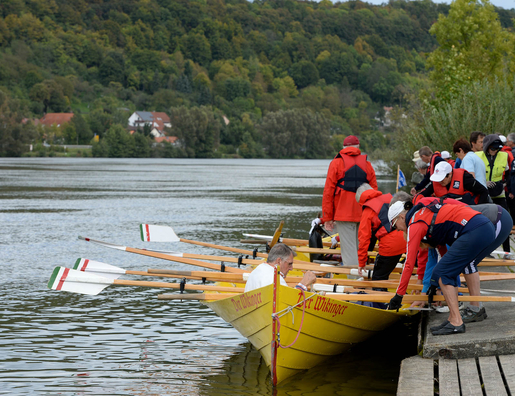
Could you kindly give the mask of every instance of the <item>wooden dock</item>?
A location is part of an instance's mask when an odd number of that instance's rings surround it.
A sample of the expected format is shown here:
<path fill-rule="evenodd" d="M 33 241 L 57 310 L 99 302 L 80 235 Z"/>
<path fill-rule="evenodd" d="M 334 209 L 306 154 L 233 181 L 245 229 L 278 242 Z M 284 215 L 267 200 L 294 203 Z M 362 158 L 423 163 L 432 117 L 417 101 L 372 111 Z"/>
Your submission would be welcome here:
<path fill-rule="evenodd" d="M 500 356 L 487 356 L 474 358 L 456 359 L 426 359 L 416 356 L 404 359 L 402 363 L 397 393 L 398 396 L 432 396 L 436 395 L 445 396 L 455 395 L 492 396 L 515 395 L 515 355 L 502 355 Z"/>

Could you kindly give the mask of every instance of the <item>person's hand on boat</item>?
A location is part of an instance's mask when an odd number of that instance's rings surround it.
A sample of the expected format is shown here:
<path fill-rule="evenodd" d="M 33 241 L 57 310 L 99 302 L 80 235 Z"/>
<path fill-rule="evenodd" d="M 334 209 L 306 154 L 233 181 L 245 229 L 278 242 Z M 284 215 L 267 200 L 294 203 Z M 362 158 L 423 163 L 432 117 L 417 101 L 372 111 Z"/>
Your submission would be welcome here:
<path fill-rule="evenodd" d="M 358 274 L 361 278 L 362 277 L 364 276 L 363 271 L 365 268 L 365 266 L 359 266 L 358 269 Z"/>
<path fill-rule="evenodd" d="M 313 284 L 316 282 L 316 275 L 311 271 L 306 271 L 300 283 L 307 287 L 308 288 Z"/>
<path fill-rule="evenodd" d="M 334 230 L 335 226 L 335 221 L 333 220 L 331 220 L 324 223 L 324 228 L 330 232 L 332 232 Z"/>
<path fill-rule="evenodd" d="M 402 302 L 403 296 L 401 295 L 395 294 L 395 295 L 390 301 L 387 308 L 389 310 L 397 310 L 402 307 Z"/>
<path fill-rule="evenodd" d="M 417 191 L 414 187 L 410 190 L 411 195 L 414 195 L 412 196 L 416 195 Z"/>
<path fill-rule="evenodd" d="M 422 308 L 425 307 L 426 303 L 425 301 L 414 301 L 410 306 L 411 308 L 418 307 Z"/>

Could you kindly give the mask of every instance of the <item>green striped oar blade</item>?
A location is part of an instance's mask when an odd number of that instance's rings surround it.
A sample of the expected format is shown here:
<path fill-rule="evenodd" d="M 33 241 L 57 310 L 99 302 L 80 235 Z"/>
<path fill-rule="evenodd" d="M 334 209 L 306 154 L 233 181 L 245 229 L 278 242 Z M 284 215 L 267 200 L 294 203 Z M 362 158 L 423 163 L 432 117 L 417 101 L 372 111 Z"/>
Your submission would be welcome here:
<path fill-rule="evenodd" d="M 73 268 L 75 270 L 91 273 L 102 276 L 109 279 L 117 279 L 122 275 L 126 273 L 126 270 L 112 265 L 96 261 L 83 258 L 78 258 Z"/>
<path fill-rule="evenodd" d="M 179 242 L 180 238 L 177 236 L 172 228 L 168 226 L 162 226 L 146 224 L 140 224 L 140 231 L 142 240 L 148 242 Z"/>
<path fill-rule="evenodd" d="M 48 287 L 49 289 L 66 291 L 83 294 L 94 295 L 98 294 L 109 285 L 113 284 L 113 280 L 97 275 L 63 267 L 56 267 L 53 272 L 48 283 Z"/>

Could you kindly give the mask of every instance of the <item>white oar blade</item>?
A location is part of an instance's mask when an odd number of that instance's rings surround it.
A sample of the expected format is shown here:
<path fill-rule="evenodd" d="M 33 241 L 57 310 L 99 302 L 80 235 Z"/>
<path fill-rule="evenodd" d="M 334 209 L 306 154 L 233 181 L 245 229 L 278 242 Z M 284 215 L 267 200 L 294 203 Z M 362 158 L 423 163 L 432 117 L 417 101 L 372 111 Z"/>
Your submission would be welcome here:
<path fill-rule="evenodd" d="M 273 237 L 273 236 L 262 235 L 258 234 L 251 234 L 243 233 L 243 236 L 250 238 L 261 240 L 272 241 Z"/>
<path fill-rule="evenodd" d="M 144 224 L 140 224 L 140 228 L 141 236 L 142 240 L 148 242 L 177 242 L 181 239 L 177 236 L 172 228 L 168 226 L 163 226 Z"/>
<path fill-rule="evenodd" d="M 78 258 L 73 268 L 75 270 L 91 273 L 110 279 L 118 279 L 122 275 L 126 273 L 126 270 L 112 265 L 92 260 L 82 258 Z"/>
<path fill-rule="evenodd" d="M 351 286 L 341 286 L 337 285 L 321 284 L 314 284 L 313 286 L 313 290 L 317 291 L 321 291 L 337 293 L 343 293 L 347 290 L 352 289 L 354 288 Z"/>
<path fill-rule="evenodd" d="M 54 270 L 48 283 L 48 287 L 49 289 L 66 291 L 75 293 L 91 295 L 97 295 L 108 286 L 114 282 L 111 280 L 94 274 L 90 274 L 75 270 L 62 267 L 56 267 Z"/>

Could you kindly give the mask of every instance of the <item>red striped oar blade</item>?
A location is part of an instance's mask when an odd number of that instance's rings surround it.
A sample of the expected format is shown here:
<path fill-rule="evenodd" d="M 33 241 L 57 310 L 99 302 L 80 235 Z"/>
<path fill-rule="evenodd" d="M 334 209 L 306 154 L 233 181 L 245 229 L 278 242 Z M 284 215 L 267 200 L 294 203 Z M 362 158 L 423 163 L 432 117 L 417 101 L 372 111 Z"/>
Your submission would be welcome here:
<path fill-rule="evenodd" d="M 96 261 L 83 258 L 78 258 L 73 268 L 75 270 L 91 273 L 94 273 L 100 276 L 110 279 L 118 279 L 122 275 L 126 273 L 126 270 L 112 265 Z"/>
<path fill-rule="evenodd" d="M 175 233 L 171 227 L 146 224 L 140 224 L 140 229 L 141 237 L 142 241 L 153 242 L 179 242 L 180 239 Z"/>
<path fill-rule="evenodd" d="M 97 295 L 104 289 L 113 283 L 113 280 L 93 274 L 83 272 L 63 267 L 56 267 L 53 272 L 48 283 L 48 289 L 58 290 L 91 295 Z"/>

